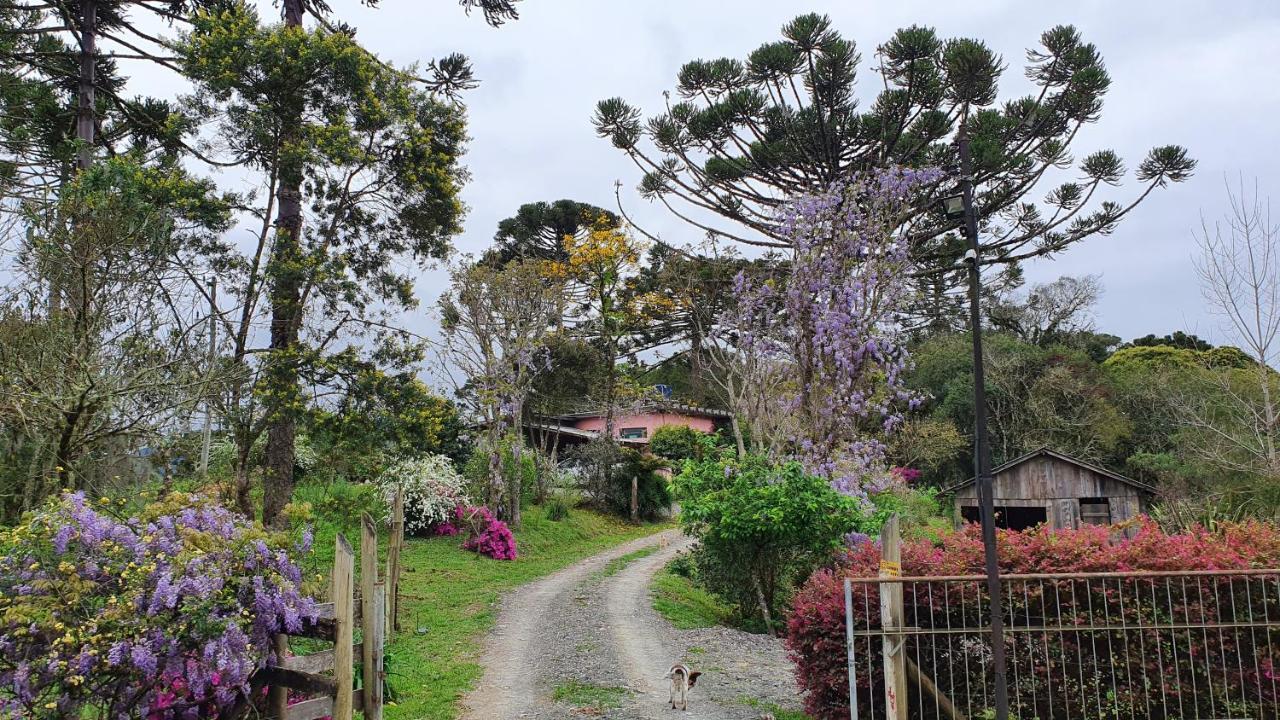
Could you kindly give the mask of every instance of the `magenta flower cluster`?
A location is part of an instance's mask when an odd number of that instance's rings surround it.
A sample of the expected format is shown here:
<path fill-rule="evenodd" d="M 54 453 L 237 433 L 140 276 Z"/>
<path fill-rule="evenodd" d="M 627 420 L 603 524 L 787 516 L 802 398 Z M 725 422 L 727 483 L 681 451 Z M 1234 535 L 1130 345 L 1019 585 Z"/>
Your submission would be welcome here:
<path fill-rule="evenodd" d="M 271 535 L 236 514 L 196 497 L 177 494 L 130 518 L 111 514 L 118 507 L 104 501 L 96 508 L 81 494 L 68 494 L 20 525 L 0 534 L 0 718 L 62 718 L 83 716 L 158 719 L 211 717 L 248 696 L 251 675 L 268 661 L 275 633 L 297 631 L 316 617 L 315 603 L 300 592 L 301 574 L 288 551 L 306 551 L 280 535 Z"/>
<path fill-rule="evenodd" d="M 784 277 L 766 283 L 741 273 L 735 283 L 736 308 L 726 322 L 738 330 L 739 350 L 764 355 L 794 367 L 795 384 L 776 401 L 797 418 L 791 446 L 808 471 L 830 479 L 837 490 L 862 497 L 895 481 L 884 465 L 885 446 L 876 436 L 893 431 L 902 421 L 902 409 L 916 406 L 921 399 L 906 387 L 904 375 L 910 360 L 896 324 L 910 298 L 912 267 L 904 224 L 913 195 L 940 176 L 938 171 L 891 168 L 864 173 L 787 204 L 778 222 L 795 250 Z"/>
<path fill-rule="evenodd" d="M 460 506 L 456 510 L 457 525 L 469 528 L 468 536 L 461 547 L 488 557 L 500 560 L 515 560 L 517 556 L 517 547 L 514 535 L 506 523 L 496 518 L 487 507 L 464 508 Z"/>

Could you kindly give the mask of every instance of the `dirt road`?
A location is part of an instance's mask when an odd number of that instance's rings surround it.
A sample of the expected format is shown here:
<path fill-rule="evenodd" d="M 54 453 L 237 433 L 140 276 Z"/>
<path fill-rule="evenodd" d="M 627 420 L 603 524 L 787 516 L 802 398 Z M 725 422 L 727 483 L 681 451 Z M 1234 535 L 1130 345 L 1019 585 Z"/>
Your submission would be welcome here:
<path fill-rule="evenodd" d="M 715 720 L 743 720 L 759 717 L 763 706 L 799 707 L 790 665 L 778 639 L 720 628 L 677 631 L 652 609 L 648 588 L 654 574 L 690 543 L 675 530 L 625 544 L 511 592 L 504 598 L 496 626 L 487 640 L 482 660 L 485 675 L 463 702 L 465 720 L 543 720 L 583 717 L 643 719 L 680 718 Z M 667 703 L 669 685 L 663 677 L 670 664 L 679 660 L 704 673 L 690 696 L 689 712 L 672 711 Z M 610 561 L 652 547 L 654 553 L 634 560 L 606 575 Z"/>

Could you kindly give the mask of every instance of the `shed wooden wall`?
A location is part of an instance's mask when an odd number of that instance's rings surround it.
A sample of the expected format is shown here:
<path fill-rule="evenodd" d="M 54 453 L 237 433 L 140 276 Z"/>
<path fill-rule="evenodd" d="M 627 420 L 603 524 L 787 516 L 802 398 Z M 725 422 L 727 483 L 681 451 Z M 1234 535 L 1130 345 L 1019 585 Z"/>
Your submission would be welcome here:
<path fill-rule="evenodd" d="M 997 474 L 993 479 L 994 505 L 999 506 L 1045 507 L 1050 526 L 1057 528 L 1079 527 L 1080 498 L 1108 498 L 1112 523 L 1118 523 L 1135 517 L 1145 511 L 1146 499 L 1140 489 L 1080 466 L 1045 454 L 1009 468 Z M 958 520 L 961 506 L 973 506 L 977 504 L 976 484 L 969 484 L 957 490 L 955 497 L 955 513 Z"/>

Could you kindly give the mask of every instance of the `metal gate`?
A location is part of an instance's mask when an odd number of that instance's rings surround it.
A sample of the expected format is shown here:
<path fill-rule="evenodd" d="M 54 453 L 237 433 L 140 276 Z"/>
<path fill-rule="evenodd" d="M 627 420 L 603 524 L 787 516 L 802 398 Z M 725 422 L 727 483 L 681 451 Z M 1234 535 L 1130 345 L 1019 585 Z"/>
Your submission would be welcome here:
<path fill-rule="evenodd" d="M 1217 571 L 1032 574 L 1001 576 L 1010 717 L 1024 720 L 1107 718 L 1131 720 L 1177 718 L 1280 718 L 1280 569 Z M 994 718 L 987 576 L 891 577 L 846 580 L 845 593 L 853 718 Z"/>

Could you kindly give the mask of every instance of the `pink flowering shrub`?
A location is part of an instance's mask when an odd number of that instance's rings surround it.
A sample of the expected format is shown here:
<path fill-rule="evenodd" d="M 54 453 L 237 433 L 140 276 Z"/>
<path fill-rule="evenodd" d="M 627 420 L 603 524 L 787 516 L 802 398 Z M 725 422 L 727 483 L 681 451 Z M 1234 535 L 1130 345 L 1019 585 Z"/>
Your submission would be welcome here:
<path fill-rule="evenodd" d="M 482 506 L 469 508 L 458 507 L 455 512 L 457 524 L 467 529 L 468 536 L 462 547 L 488 557 L 500 560 L 514 560 L 517 556 L 517 548 L 514 536 L 506 524 L 496 518 L 488 508 Z"/>
<path fill-rule="evenodd" d="M 1049 684 L 1044 654 L 1057 658 L 1089 657 L 1088 648 L 1078 654 L 1079 646 L 1095 638 L 1100 646 L 1162 647 L 1162 653 L 1117 653 L 1106 667 L 1119 678 L 1134 678 L 1136 684 L 1118 683 L 1114 690 L 1104 673 L 1101 687 L 1085 687 L 1085 694 L 1118 707 L 1142 707 L 1146 696 L 1160 694 L 1159 687 L 1143 688 L 1136 678 L 1160 679 L 1170 693 L 1180 693 L 1192 717 L 1211 717 L 1213 697 L 1176 688 L 1205 687 L 1205 663 L 1170 663 L 1170 632 L 1149 629 L 1153 623 L 1280 619 L 1273 577 L 1266 582 L 1216 579 L 1189 580 L 1191 592 L 1184 598 L 1181 578 L 1154 581 L 1158 598 L 1173 597 L 1172 606 L 1133 601 L 1140 591 L 1149 599 L 1153 582 L 1056 580 L 1029 584 L 1027 593 L 1014 590 L 1005 599 L 1006 618 L 1062 618 L 1062 624 L 1088 626 L 1092 617 L 1147 628 L 1139 631 L 1090 634 L 1059 632 L 1036 637 L 1038 653 L 1009 651 L 1009 678 L 1040 677 L 1042 681 L 1009 694 L 1024 705 L 1010 709 L 1020 717 L 1032 717 L 1045 706 Z M 1002 574 L 1249 569 L 1280 567 L 1280 528 L 1257 522 L 1223 526 L 1213 533 L 1203 530 L 1168 535 L 1144 518 L 1132 538 L 1116 539 L 1109 527 L 1087 526 L 1077 530 L 1000 531 L 998 548 Z M 796 667 L 808 714 L 824 720 L 849 717 L 843 578 L 877 575 L 881 549 L 867 540 L 844 552 L 835 566 L 813 573 L 796 595 L 788 624 L 787 647 Z M 1233 667 L 1215 700 L 1220 708 L 1224 697 L 1247 698 L 1252 708 L 1239 716 L 1270 717 L 1280 708 L 1273 668 L 1280 666 L 1280 631 L 1260 630 L 1255 633 L 1207 633 L 1197 638 L 1178 634 L 1177 645 L 1199 657 L 1257 658 L 1257 665 Z M 904 584 L 905 623 L 915 627 L 974 627 L 988 606 L 972 584 L 954 585 Z M 983 548 L 977 524 L 942 536 L 939 541 L 905 541 L 901 552 L 904 577 L 983 574 Z M 973 662 L 974 674 L 966 677 L 958 660 L 951 663 L 952 673 L 934 679 L 955 697 L 987 681 L 980 662 Z M 879 596 L 874 586 L 866 593 L 856 584 L 853 599 L 855 623 L 877 627 L 880 619 Z M 883 686 L 878 656 L 858 665 L 878 669 L 856 678 L 862 703 Z M 881 652 L 878 639 L 869 646 L 873 656 Z M 1053 673 L 1064 672 L 1056 660 Z M 870 717 L 869 703 L 861 711 Z"/>
<path fill-rule="evenodd" d="M 306 551 L 309 537 L 294 546 L 282 535 L 270 534 L 235 513 L 194 496 L 175 494 L 132 517 L 117 517 L 105 499 L 95 509 L 82 494 L 67 494 L 13 529 L 0 530 L 0 718 L 71 718 L 84 716 L 154 720 L 215 716 L 247 695 L 252 674 L 268 661 L 274 633 L 298 631 L 315 617 L 315 603 L 300 592 L 300 573 L 288 550 Z"/>

